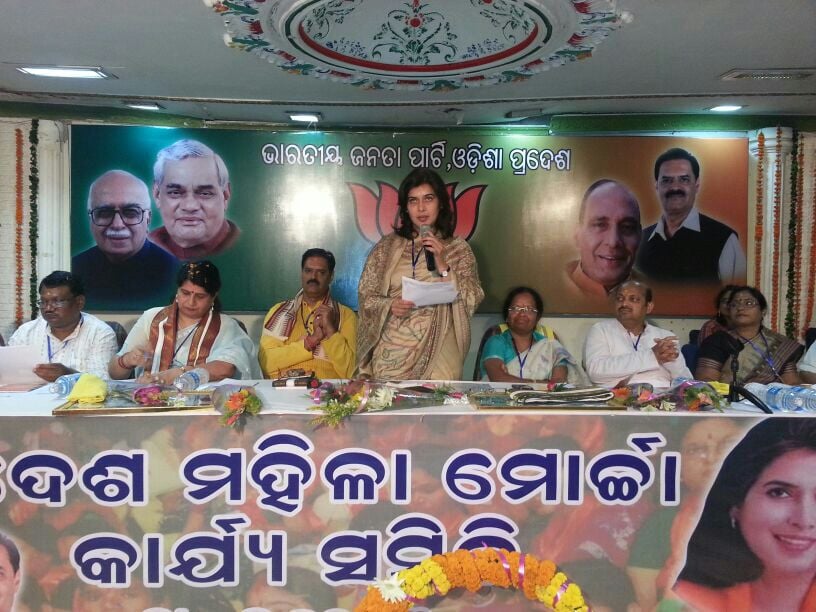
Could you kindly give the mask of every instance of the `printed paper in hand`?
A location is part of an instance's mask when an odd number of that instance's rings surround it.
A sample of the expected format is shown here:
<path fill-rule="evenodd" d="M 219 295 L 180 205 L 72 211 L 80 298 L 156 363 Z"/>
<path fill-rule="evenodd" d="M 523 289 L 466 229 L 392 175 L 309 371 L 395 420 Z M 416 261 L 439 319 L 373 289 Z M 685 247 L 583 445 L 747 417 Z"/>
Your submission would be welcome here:
<path fill-rule="evenodd" d="M 18 384 L 36 383 L 41 384 L 45 381 L 33 373 L 33 368 L 42 361 L 38 350 L 32 346 L 7 346 L 0 348 L 0 383 L 5 384 L 13 383 Z"/>
<path fill-rule="evenodd" d="M 458 294 L 452 282 L 424 282 L 403 276 L 402 279 L 402 299 L 408 301 L 413 302 L 418 307 L 431 305 L 452 303 L 456 298 Z"/>

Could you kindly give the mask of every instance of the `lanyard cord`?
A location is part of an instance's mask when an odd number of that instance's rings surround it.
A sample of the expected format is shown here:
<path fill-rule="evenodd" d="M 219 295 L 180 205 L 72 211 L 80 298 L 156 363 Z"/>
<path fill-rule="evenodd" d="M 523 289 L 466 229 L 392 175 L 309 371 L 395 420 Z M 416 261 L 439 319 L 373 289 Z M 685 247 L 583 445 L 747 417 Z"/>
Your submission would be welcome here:
<path fill-rule="evenodd" d="M 769 366 L 775 377 L 781 381 L 781 377 L 779 373 L 776 369 L 770 354 L 770 349 L 767 341 L 761 328 L 758 335 L 762 338 L 766 350 L 762 351 L 758 346 L 753 343 L 752 339 L 747 339 L 738 334 L 744 344 L 750 344 L 755 351 L 759 354 L 768 366 Z"/>
<path fill-rule="evenodd" d="M 416 266 L 423 251 L 424 247 L 420 248 L 419 252 L 415 253 L 414 241 L 412 239 L 411 246 L 412 273 L 412 278 L 416 279 L 415 278 L 415 272 Z"/>
<path fill-rule="evenodd" d="M 511 341 L 519 362 L 519 368 L 520 372 L 519 374 L 519 378 L 523 378 L 523 368 L 529 355 L 529 347 L 525 352 L 523 360 L 514 339 L 511 335 Z"/>
<path fill-rule="evenodd" d="M 176 356 L 181 348 L 183 347 L 197 329 L 200 324 L 200 320 L 187 335 L 183 340 L 175 349 L 173 354 L 171 358 L 171 365 L 175 360 Z M 176 329 L 179 323 L 176 320 Z"/>
<path fill-rule="evenodd" d="M 52 363 L 52 359 L 68 345 L 71 341 L 77 337 L 82 326 L 84 321 L 84 317 L 85 316 L 81 315 L 77 333 L 73 338 L 69 338 L 63 341 L 59 347 L 53 350 L 52 349 L 50 332 L 46 332 L 47 347 L 48 363 Z"/>

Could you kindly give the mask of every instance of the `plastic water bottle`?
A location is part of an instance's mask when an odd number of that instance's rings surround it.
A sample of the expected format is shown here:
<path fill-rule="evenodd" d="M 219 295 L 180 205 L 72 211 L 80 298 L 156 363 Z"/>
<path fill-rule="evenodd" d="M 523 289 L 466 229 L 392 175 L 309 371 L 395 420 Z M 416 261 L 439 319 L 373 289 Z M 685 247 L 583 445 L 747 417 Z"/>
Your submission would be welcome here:
<path fill-rule="evenodd" d="M 816 412 L 816 390 L 799 386 L 791 386 L 780 383 L 772 383 L 768 385 L 769 389 L 769 395 L 772 393 L 783 393 L 783 410 L 790 408 L 786 411 L 798 411 L 803 410 L 809 412 Z M 774 391 L 779 388 L 783 391 Z"/>
<path fill-rule="evenodd" d="M 756 383 L 750 383 L 744 386 L 775 411 L 788 412 L 816 412 L 816 390 L 797 386 L 792 386 L 779 383 L 772 383 L 766 386 Z"/>
<path fill-rule="evenodd" d="M 196 368 L 183 373 L 175 379 L 174 384 L 175 388 L 180 392 L 192 391 L 198 389 L 199 387 L 207 384 L 209 380 L 209 372 L 204 368 Z"/>
<path fill-rule="evenodd" d="M 53 382 L 49 386 L 48 388 L 51 393 L 55 393 L 59 397 L 66 397 L 71 391 L 78 380 L 82 375 L 82 373 L 75 373 L 71 374 L 65 375 L 59 377 Z"/>

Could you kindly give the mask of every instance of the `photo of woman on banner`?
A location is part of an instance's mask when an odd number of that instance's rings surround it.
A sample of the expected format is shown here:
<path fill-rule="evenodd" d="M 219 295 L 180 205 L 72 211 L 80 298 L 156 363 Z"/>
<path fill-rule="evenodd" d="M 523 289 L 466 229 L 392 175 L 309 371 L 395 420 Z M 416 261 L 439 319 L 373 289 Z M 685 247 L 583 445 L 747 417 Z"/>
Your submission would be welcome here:
<path fill-rule="evenodd" d="M 685 564 L 674 589 L 679 598 L 701 611 L 714 610 L 816 610 L 816 469 L 816 423 L 812 419 L 768 418 L 751 429 L 725 459 L 708 495 L 698 523 L 689 541 Z"/>
<path fill-rule="evenodd" d="M 463 362 L 470 345 L 470 320 L 484 296 L 473 252 L 466 241 L 453 235 L 454 221 L 450 199 L 443 180 L 435 171 L 420 168 L 412 171 L 402 182 L 398 191 L 399 213 L 394 225 L 394 232 L 381 239 L 368 255 L 359 284 L 359 323 L 357 337 L 358 366 L 360 374 L 382 379 L 430 379 L 461 380 Z M 419 281 L 452 283 L 459 294 L 452 303 L 418 307 L 401 296 L 403 276 Z"/>

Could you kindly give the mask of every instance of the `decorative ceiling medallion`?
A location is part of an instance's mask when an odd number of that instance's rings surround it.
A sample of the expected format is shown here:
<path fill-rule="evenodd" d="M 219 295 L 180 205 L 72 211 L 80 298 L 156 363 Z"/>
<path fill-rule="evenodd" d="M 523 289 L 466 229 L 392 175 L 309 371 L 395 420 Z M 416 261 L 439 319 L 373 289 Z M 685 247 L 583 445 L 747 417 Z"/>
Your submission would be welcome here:
<path fill-rule="evenodd" d="M 227 32 L 224 40 L 229 46 L 258 54 L 288 72 L 329 79 L 371 89 L 447 90 L 520 81 L 555 66 L 590 57 L 595 46 L 624 21 L 614 7 L 615 0 L 425 0 L 203 0 L 223 16 Z"/>

